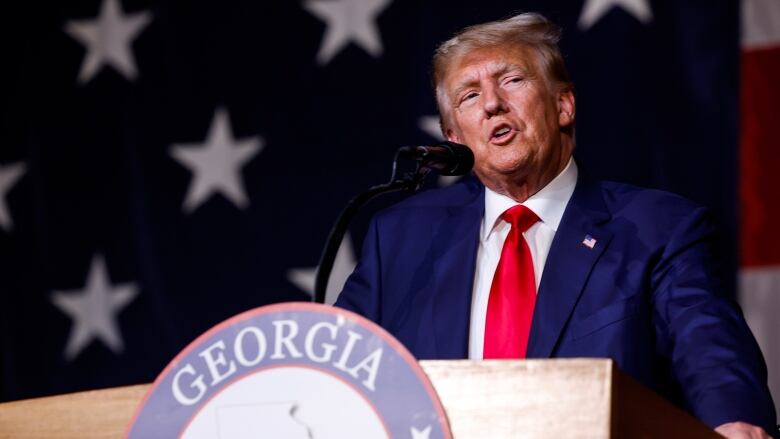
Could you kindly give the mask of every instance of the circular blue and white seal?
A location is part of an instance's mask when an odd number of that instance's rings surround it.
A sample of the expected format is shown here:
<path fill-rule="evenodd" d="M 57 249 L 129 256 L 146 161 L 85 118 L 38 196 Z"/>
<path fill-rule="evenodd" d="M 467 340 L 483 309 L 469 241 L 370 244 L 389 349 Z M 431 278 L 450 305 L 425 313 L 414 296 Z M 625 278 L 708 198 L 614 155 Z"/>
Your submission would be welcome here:
<path fill-rule="evenodd" d="M 212 328 L 189 345 L 168 365 L 156 380 L 138 410 L 125 437 L 133 439 L 172 438 L 195 439 L 303 438 L 310 439 L 380 438 L 451 439 L 451 434 L 443 408 L 430 382 L 411 354 L 395 339 L 380 327 L 358 315 L 342 309 L 308 303 L 287 303 L 258 308 L 238 315 Z"/>

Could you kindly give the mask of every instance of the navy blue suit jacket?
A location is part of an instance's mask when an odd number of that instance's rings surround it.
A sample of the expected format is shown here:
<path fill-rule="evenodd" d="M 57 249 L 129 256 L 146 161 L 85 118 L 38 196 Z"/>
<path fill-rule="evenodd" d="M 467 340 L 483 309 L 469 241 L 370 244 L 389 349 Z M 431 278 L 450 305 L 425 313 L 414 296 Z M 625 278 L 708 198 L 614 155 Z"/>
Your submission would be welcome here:
<path fill-rule="evenodd" d="M 723 297 L 713 253 L 714 228 L 705 209 L 673 194 L 614 183 L 590 181 L 582 173 L 551 245 L 539 288 L 528 348 L 528 358 L 567 357 L 606 357 L 614 359 L 621 369 L 713 427 L 737 419 L 774 430 L 775 412 L 766 384 L 766 369 L 762 355 L 735 302 Z M 469 319 L 479 231 L 484 209 L 484 186 L 472 178 L 450 187 L 423 192 L 379 213 L 371 222 L 359 263 L 335 304 L 356 312 L 380 324 L 397 338 L 419 359 L 456 359 L 468 356 Z M 582 244 L 587 234 L 597 240 L 592 249 Z"/>

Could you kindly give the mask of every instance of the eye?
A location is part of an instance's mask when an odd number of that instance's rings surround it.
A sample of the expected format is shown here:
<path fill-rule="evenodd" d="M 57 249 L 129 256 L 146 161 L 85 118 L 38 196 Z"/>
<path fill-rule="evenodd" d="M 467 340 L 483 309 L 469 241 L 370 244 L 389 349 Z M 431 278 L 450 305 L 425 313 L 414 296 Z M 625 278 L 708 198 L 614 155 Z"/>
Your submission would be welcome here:
<path fill-rule="evenodd" d="M 525 79 L 521 76 L 512 76 L 504 79 L 504 83 L 505 85 L 519 83 L 523 81 Z"/>
<path fill-rule="evenodd" d="M 460 99 L 460 103 L 464 103 L 475 98 L 480 95 L 475 91 L 469 91 L 471 92 L 464 93 Z"/>

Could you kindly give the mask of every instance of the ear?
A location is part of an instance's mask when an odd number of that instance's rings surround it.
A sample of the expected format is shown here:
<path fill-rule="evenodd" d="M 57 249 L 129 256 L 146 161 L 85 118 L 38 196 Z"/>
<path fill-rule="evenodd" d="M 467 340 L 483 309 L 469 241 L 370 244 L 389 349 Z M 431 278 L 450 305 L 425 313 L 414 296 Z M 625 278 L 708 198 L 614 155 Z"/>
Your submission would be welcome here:
<path fill-rule="evenodd" d="M 571 88 L 562 89 L 558 94 L 559 125 L 561 127 L 567 127 L 573 125 L 575 119 L 576 109 L 576 105 L 574 93 Z"/>

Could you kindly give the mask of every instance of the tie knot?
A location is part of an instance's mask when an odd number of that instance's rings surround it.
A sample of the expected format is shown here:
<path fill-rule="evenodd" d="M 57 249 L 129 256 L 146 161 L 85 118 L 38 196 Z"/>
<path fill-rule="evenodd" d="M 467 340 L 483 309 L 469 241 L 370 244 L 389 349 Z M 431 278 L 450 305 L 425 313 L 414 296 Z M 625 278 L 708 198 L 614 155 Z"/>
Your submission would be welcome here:
<path fill-rule="evenodd" d="M 534 224 L 539 221 L 539 217 L 532 211 L 523 205 L 516 205 L 502 213 L 501 218 L 512 225 L 512 231 L 516 230 L 523 233 L 529 229 Z"/>

